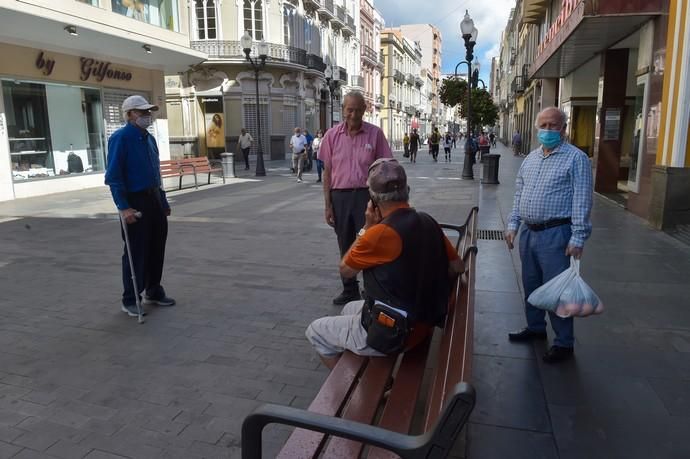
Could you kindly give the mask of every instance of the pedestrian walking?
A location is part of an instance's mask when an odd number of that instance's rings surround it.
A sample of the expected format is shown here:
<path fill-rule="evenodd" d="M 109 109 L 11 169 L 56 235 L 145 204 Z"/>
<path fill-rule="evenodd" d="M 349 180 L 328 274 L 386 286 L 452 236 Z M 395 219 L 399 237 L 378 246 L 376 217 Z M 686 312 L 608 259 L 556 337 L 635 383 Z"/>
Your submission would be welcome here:
<path fill-rule="evenodd" d="M 448 132 L 447 132 L 444 139 L 444 143 L 445 161 L 447 162 L 451 162 L 451 150 L 453 142 L 453 136 Z"/>
<path fill-rule="evenodd" d="M 416 127 L 412 132 L 410 136 L 410 162 L 415 164 L 417 154 L 420 144 L 420 138 L 418 134 Z"/>
<path fill-rule="evenodd" d="M 570 256 L 580 259 L 584 244 L 591 233 L 590 215 L 592 206 L 593 182 L 591 164 L 586 154 L 565 140 L 566 114 L 556 107 L 549 107 L 539 113 L 536 120 L 537 136 L 541 146 L 529 154 L 522 164 L 517 175 L 514 202 L 505 237 L 508 247 L 512 250 L 516 235 L 519 231 L 519 250 L 522 267 L 522 280 L 525 297 L 525 308 L 527 327 L 508 336 L 511 341 L 528 341 L 547 338 L 545 311 L 532 306 L 526 300 L 533 291 L 570 267 Z M 549 319 L 556 336 L 553 344 L 543 358 L 546 363 L 555 363 L 572 357 L 574 342 L 573 317 L 562 318 L 549 311 Z"/>
<path fill-rule="evenodd" d="M 439 147 L 441 139 L 441 136 L 439 132 L 438 127 L 435 127 L 431 135 L 430 140 L 430 153 L 432 156 L 434 161 L 437 162 L 437 159 L 439 151 Z"/>
<path fill-rule="evenodd" d="M 306 128 L 303 134 L 307 140 L 307 144 L 305 149 L 306 151 L 306 155 L 304 167 L 303 166 L 304 171 L 311 172 L 313 165 L 313 158 L 312 143 L 314 138 Z"/>
<path fill-rule="evenodd" d="M 521 147 L 522 141 L 520 133 L 516 128 L 512 137 L 512 143 L 511 141 L 514 156 L 519 156 L 521 153 Z"/>
<path fill-rule="evenodd" d="M 356 237 L 357 233 L 365 224 L 365 212 L 369 199 L 369 195 L 366 181 L 369 167 L 378 158 L 392 158 L 392 153 L 382 130 L 376 126 L 362 120 L 366 107 L 366 102 L 361 92 L 353 91 L 345 96 L 343 102 L 343 122 L 328 130 L 320 144 L 319 156 L 324 163 L 323 184 L 326 222 L 335 229 L 341 256 L 344 256 Z M 332 300 L 335 305 L 342 305 L 360 299 L 359 285 L 356 277 L 342 277 L 343 291 Z"/>
<path fill-rule="evenodd" d="M 495 148 L 496 146 L 496 136 L 494 132 L 492 130 L 489 135 L 490 146 Z"/>
<path fill-rule="evenodd" d="M 458 139 L 458 137 L 457 133 L 454 133 L 452 136 L 452 148 L 455 149 L 456 147 L 456 143 Z"/>
<path fill-rule="evenodd" d="M 312 143 L 312 149 L 316 164 L 318 177 L 317 182 L 318 183 L 322 182 L 323 161 L 319 158 L 319 150 L 320 146 L 323 136 L 323 130 L 318 130 L 315 138 Z"/>
<path fill-rule="evenodd" d="M 249 155 L 253 140 L 252 136 L 247 132 L 245 128 L 242 128 L 240 135 L 238 139 L 238 146 L 241 151 L 245 164 L 245 171 L 250 169 L 249 159 Z"/>
<path fill-rule="evenodd" d="M 302 136 L 301 128 L 297 127 L 294 130 L 294 134 L 291 138 L 290 142 L 290 146 L 292 150 L 292 167 L 297 176 L 297 182 L 302 183 L 303 164 L 306 157 L 307 139 L 303 134 Z"/>
<path fill-rule="evenodd" d="M 160 306 L 172 306 L 176 301 L 168 296 L 161 284 L 168 227 L 167 219 L 171 211 L 161 182 L 159 153 L 156 141 L 147 131 L 152 122 L 152 112 L 158 111 L 158 106 L 151 104 L 142 96 L 134 95 L 123 100 L 122 109 L 126 124 L 112 134 L 109 140 L 105 184 L 109 186 L 115 204 L 125 225 L 122 225 L 122 237 L 125 242 L 122 259 L 122 278 L 123 284 L 122 311 L 133 317 L 139 316 L 137 306 L 140 294 L 144 294 L 143 304 L 152 304 Z M 139 284 L 135 288 L 133 274 Z M 131 252 L 131 265 L 127 249 Z"/>

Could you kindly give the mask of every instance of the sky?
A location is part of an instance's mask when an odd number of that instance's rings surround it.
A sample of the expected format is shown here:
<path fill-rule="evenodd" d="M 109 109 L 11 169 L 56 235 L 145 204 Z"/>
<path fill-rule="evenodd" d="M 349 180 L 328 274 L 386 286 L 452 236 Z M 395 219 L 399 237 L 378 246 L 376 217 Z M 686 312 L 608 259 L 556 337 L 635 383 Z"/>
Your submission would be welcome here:
<path fill-rule="evenodd" d="M 442 36 L 442 73 L 453 73 L 457 63 L 464 60 L 466 52 L 463 40 L 460 35 L 460 24 L 467 9 L 478 31 L 477 43 L 473 53 L 480 61 L 480 76 L 488 86 L 492 57 L 497 57 L 499 53 L 501 32 L 505 29 L 510 11 L 515 5 L 515 0 L 392 0 L 374 0 L 374 6 L 383 14 L 387 28 L 407 24 L 429 23 L 439 28 Z M 423 8 L 418 5 L 429 5 Z"/>

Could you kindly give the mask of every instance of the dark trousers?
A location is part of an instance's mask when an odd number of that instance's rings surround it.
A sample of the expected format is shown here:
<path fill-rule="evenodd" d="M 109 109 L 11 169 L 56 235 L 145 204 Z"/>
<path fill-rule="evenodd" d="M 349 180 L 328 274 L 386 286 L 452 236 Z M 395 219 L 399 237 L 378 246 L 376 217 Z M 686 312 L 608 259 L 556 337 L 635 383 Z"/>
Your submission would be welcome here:
<path fill-rule="evenodd" d="M 245 169 L 247 169 L 247 171 L 250 167 L 249 162 L 249 158 L 250 148 L 252 147 L 247 147 L 242 149 L 243 158 L 245 162 Z"/>
<path fill-rule="evenodd" d="M 314 160 L 316 161 L 317 168 L 318 180 L 321 181 L 322 177 L 323 167 L 324 169 L 323 161 L 318 159 Z"/>
<path fill-rule="evenodd" d="M 133 193 L 128 195 L 128 201 L 131 207 L 141 212 L 142 216 L 135 223 L 127 225 L 129 240 L 139 293 L 145 290 L 147 297 L 157 299 L 165 296 L 164 290 L 160 284 L 163 270 L 165 248 L 168 228 L 167 219 L 163 210 L 158 190 L 154 189 L 153 193 Z M 124 289 L 122 300 L 124 305 L 134 305 L 136 301 L 127 251 L 125 246 L 122 258 L 122 277 Z M 124 232 L 122 236 L 124 242 Z"/>
<path fill-rule="evenodd" d="M 335 230 L 340 251 L 341 257 L 345 255 L 356 238 L 357 232 L 365 225 L 365 213 L 369 199 L 369 193 L 367 188 L 358 188 L 351 190 L 331 190 L 331 199 L 335 220 Z M 343 287 L 346 292 L 358 292 L 358 283 L 357 278 L 346 279 L 342 278 Z"/>

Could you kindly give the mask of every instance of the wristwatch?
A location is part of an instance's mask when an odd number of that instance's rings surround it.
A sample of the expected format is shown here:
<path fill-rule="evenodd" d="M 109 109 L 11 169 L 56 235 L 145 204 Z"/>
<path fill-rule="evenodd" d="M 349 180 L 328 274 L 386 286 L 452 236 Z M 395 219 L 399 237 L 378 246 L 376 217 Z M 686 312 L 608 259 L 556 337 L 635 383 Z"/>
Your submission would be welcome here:
<path fill-rule="evenodd" d="M 358 232 L 357 235 L 358 237 L 362 237 L 365 234 L 366 230 L 363 226 Z"/>

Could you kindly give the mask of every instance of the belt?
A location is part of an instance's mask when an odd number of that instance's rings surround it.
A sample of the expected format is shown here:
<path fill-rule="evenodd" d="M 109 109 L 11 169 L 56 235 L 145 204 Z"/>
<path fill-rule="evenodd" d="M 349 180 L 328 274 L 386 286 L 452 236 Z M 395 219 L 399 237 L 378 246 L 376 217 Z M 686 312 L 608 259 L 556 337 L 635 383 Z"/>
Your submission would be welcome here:
<path fill-rule="evenodd" d="M 136 196 L 159 196 L 160 191 L 158 187 L 151 187 L 153 188 L 148 188 L 143 190 L 131 192 L 126 193 L 129 195 Z"/>
<path fill-rule="evenodd" d="M 571 218 L 563 218 L 559 219 L 554 219 L 539 223 L 529 223 L 525 222 L 526 226 L 532 231 L 536 231 L 536 232 L 545 230 L 551 228 L 564 225 L 571 224 Z"/>
<path fill-rule="evenodd" d="M 368 190 L 368 188 L 366 187 L 362 187 L 358 188 L 345 188 L 335 189 L 331 189 L 331 192 L 351 192 L 361 190 Z"/>

